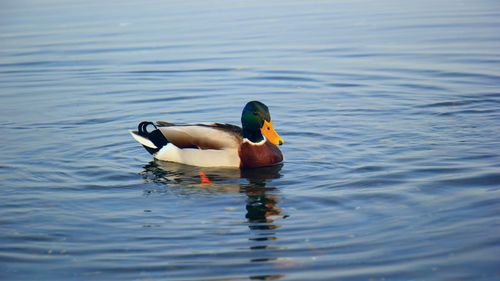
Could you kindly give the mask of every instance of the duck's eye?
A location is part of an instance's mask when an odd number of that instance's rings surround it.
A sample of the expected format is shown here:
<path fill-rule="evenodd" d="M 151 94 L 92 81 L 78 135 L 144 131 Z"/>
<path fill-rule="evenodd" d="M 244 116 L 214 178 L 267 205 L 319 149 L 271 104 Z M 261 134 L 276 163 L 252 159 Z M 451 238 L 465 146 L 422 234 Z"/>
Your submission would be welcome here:
<path fill-rule="evenodd" d="M 258 116 L 258 113 L 257 112 L 253 112 L 254 117 L 255 116 Z"/>

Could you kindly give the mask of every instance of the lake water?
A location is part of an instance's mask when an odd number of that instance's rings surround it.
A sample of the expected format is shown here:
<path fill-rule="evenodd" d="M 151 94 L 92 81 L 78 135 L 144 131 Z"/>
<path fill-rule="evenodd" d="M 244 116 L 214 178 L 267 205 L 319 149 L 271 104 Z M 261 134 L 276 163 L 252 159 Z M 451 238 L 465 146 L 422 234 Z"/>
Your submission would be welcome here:
<path fill-rule="evenodd" d="M 500 3 L 496 1 L 135 1 L 1 1 L 0 11 L 0 280 L 500 280 Z M 254 171 L 204 169 L 155 161 L 127 132 L 145 120 L 165 120 L 179 123 L 216 121 L 239 124 L 241 109 L 248 100 L 259 100 L 269 105 L 276 129 L 287 142 L 281 147 L 286 159 L 282 166 Z M 206 173 L 212 184 L 201 184 L 199 171 Z"/>

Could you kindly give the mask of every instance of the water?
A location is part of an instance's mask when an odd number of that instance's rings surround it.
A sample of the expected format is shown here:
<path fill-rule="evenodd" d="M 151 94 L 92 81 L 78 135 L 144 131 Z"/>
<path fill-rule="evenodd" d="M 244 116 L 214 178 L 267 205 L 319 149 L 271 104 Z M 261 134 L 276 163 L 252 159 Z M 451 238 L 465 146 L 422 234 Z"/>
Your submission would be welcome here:
<path fill-rule="evenodd" d="M 496 1 L 290 1 L 208 1 L 136 1 L 3 1 L 0 5 L 0 182 L 0 280 L 467 280 L 500 280 L 500 35 L 500 4 Z M 152 161 L 151 156 L 127 134 L 142 120 L 165 120 L 177 122 L 219 121 L 238 124 L 242 108 L 247 101 L 257 99 L 269 105 L 276 129 L 287 143 L 282 147 L 286 160 L 283 166 L 256 171 L 205 169 Z M 213 184 L 200 183 L 199 171 L 205 172 Z"/>

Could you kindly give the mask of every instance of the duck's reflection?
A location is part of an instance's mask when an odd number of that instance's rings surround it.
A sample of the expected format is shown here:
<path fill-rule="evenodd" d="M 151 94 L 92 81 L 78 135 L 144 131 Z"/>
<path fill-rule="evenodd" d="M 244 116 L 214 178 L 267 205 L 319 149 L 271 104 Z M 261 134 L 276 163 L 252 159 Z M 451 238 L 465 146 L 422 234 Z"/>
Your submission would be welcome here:
<path fill-rule="evenodd" d="M 252 250 L 279 249 L 270 245 L 270 241 L 278 239 L 276 231 L 280 226 L 278 220 L 287 217 L 279 206 L 279 194 L 277 188 L 266 186 L 270 180 L 280 178 L 282 165 L 248 170 L 201 168 L 159 161 L 153 161 L 144 167 L 142 174 L 145 180 L 172 186 L 172 184 L 177 188 L 176 192 L 183 192 L 181 189 L 190 190 L 185 192 L 192 192 L 193 186 L 197 192 L 223 192 L 244 193 L 246 196 L 245 206 L 246 210 L 245 218 L 250 231 L 249 240 L 256 242 L 248 248 Z M 263 257 L 259 255 L 261 257 L 250 260 L 253 262 L 263 262 L 276 260 L 276 257 Z"/>
<path fill-rule="evenodd" d="M 276 188 L 266 186 L 268 180 L 281 178 L 280 172 L 283 165 L 255 169 L 241 170 L 233 169 L 201 168 L 173 163 L 169 163 L 155 160 L 146 165 L 141 173 L 145 180 L 168 185 L 175 184 L 177 188 L 187 187 L 192 190 L 193 187 L 198 188 L 198 191 L 211 192 L 233 192 L 243 193 L 247 196 L 246 203 L 246 208 L 247 212 L 245 216 L 249 224 L 249 229 L 269 230 L 279 228 L 274 224 L 276 217 L 283 217 L 282 211 L 278 206 L 279 199 Z M 182 189 L 177 191 L 182 193 Z"/>
<path fill-rule="evenodd" d="M 250 184 L 241 186 L 242 191 L 246 194 L 246 213 L 245 217 L 248 223 L 248 226 L 252 232 L 252 236 L 248 239 L 258 242 L 259 244 L 251 247 L 252 250 L 259 250 L 271 248 L 264 242 L 259 242 L 260 241 L 277 240 L 276 232 L 274 230 L 280 227 L 276 222 L 277 219 L 286 217 L 282 215 L 282 209 L 278 207 L 279 197 L 273 188 L 266 186 L 266 182 L 271 179 L 279 178 L 281 176 L 280 172 L 282 165 L 252 170 L 245 170 L 241 171 L 241 177 L 247 179 Z M 257 262 L 273 260 L 271 258 L 263 258 L 251 260 Z"/>

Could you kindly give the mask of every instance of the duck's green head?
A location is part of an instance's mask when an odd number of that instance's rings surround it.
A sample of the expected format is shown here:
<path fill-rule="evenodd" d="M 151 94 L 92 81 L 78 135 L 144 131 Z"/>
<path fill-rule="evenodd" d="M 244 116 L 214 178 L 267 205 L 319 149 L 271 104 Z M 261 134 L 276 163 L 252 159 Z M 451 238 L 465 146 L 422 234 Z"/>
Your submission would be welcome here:
<path fill-rule="evenodd" d="M 272 143 L 276 145 L 281 145 L 285 142 L 283 140 L 274 129 L 272 126 L 272 122 L 268 107 L 264 104 L 258 101 L 252 101 L 247 103 L 243 110 L 241 119 L 243 131 L 243 137 L 248 139 L 253 142 L 259 142 L 263 140 L 263 136 Z"/>

